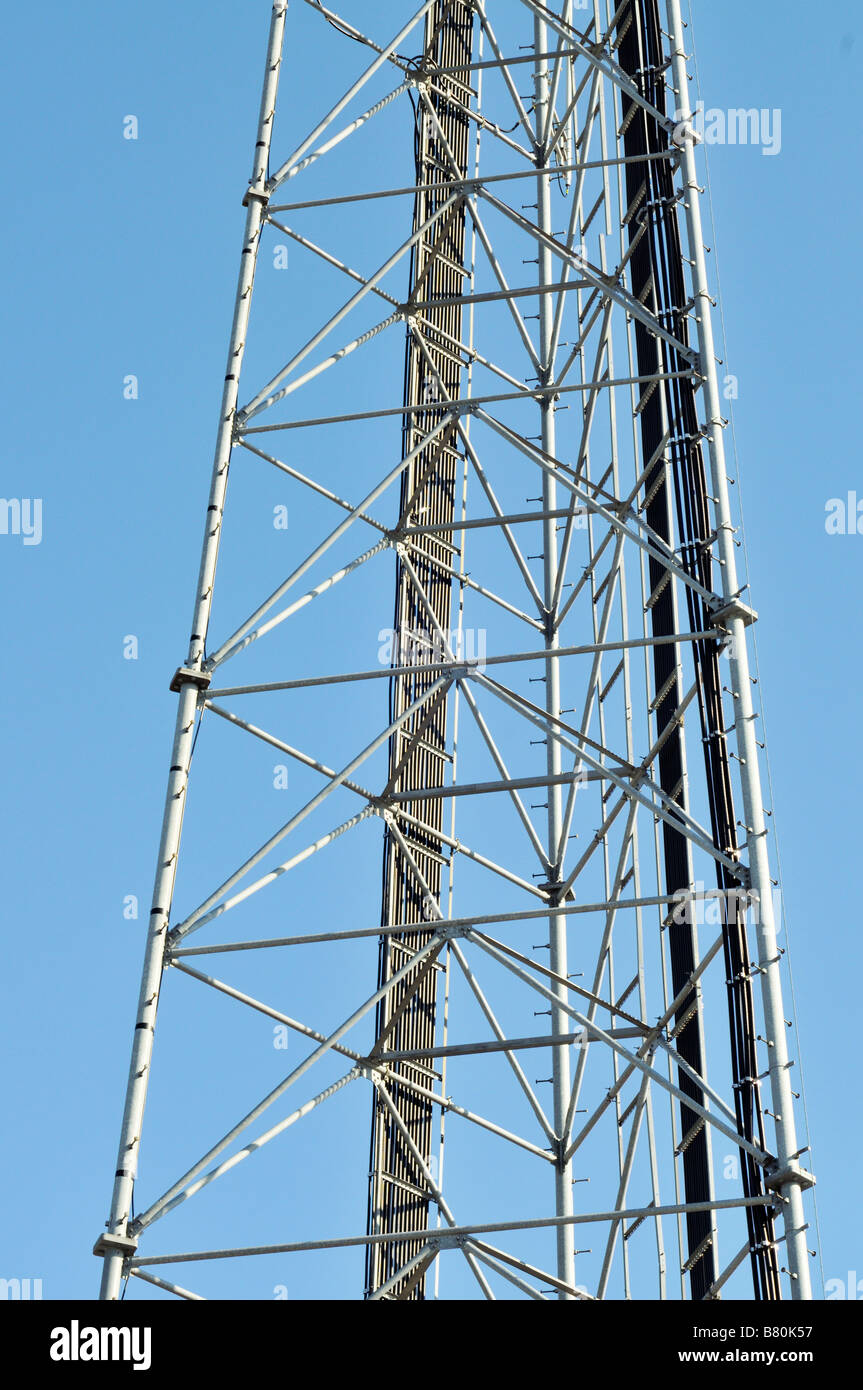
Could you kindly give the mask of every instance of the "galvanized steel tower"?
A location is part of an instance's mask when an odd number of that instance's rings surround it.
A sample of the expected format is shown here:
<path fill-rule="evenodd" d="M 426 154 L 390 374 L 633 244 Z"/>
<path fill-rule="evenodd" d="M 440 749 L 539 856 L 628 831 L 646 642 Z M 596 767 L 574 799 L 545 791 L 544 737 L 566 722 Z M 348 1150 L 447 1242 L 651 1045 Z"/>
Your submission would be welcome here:
<path fill-rule="evenodd" d="M 756 615 L 739 569 L 680 0 L 428 0 L 408 19 L 399 4 L 352 3 L 347 18 L 315 0 L 275 0 L 190 644 L 172 683 L 178 711 L 110 1218 L 98 1242 L 104 1299 L 117 1299 L 127 1277 L 193 1299 L 214 1268 L 231 1271 L 228 1296 L 248 1297 L 254 1260 L 286 1260 L 298 1284 L 332 1260 L 331 1294 L 386 1299 L 525 1296 L 540 1299 L 811 1297 L 804 1192 L 812 1185 L 797 1128 L 748 642 Z M 290 559 L 271 583 L 234 493 L 247 469 L 273 470 L 290 490 Z M 236 741 L 290 765 L 288 817 L 239 785 L 248 764 Z M 251 300 L 269 236 L 292 250 L 287 296 L 260 326 Z M 184 1073 L 202 998 L 225 1005 L 212 1027 L 227 1055 L 203 1083 Z M 291 1065 L 274 1086 L 241 1031 L 250 1015 L 289 1034 Z M 313 57 L 319 112 L 292 98 L 281 66 Z M 144 1127 L 145 1100 L 174 1092 L 189 1125 Z M 193 1205 L 206 1203 L 207 1243 L 179 1249 Z M 221 800 L 222 840 L 185 841 Z M 218 1067 L 228 1096 L 249 1097 L 225 1127 Z"/>

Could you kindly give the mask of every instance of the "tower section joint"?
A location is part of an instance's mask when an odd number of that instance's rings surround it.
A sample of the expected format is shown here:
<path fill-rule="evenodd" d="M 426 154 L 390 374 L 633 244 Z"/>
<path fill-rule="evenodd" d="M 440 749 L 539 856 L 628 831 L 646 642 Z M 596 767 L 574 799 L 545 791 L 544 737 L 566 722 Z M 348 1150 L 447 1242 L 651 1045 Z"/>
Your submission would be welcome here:
<path fill-rule="evenodd" d="M 205 691 L 210 685 L 212 678 L 211 673 L 180 665 L 173 676 L 169 687 L 172 692 L 180 694 L 185 683 L 195 685 L 199 691 Z"/>

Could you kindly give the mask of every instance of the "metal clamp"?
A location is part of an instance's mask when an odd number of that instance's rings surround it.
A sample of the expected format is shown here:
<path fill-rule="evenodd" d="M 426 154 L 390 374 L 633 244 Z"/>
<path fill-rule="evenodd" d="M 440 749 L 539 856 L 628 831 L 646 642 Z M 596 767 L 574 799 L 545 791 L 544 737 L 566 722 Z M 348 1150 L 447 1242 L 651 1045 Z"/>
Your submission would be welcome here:
<path fill-rule="evenodd" d="M 180 693 L 184 684 L 194 684 L 201 692 L 208 688 L 212 679 L 212 674 L 184 666 L 180 666 L 175 673 L 170 684 L 170 690 L 175 693 Z"/>
<path fill-rule="evenodd" d="M 777 1167 L 767 1172 L 766 1177 L 766 1187 L 772 1191 L 780 1191 L 783 1186 L 793 1184 L 799 1187 L 802 1191 L 810 1189 L 816 1185 L 816 1177 L 793 1159 L 782 1168 Z"/>
<path fill-rule="evenodd" d="M 102 1257 L 116 1253 L 121 1253 L 126 1256 L 132 1256 L 137 1250 L 137 1238 L 114 1235 L 105 1233 L 100 1235 L 93 1247 L 93 1254 Z"/>
<path fill-rule="evenodd" d="M 742 602 L 739 597 L 733 599 L 722 607 L 711 612 L 711 618 L 717 624 L 724 625 L 734 619 L 739 619 L 748 627 L 758 621 L 758 613 L 748 605 Z"/>

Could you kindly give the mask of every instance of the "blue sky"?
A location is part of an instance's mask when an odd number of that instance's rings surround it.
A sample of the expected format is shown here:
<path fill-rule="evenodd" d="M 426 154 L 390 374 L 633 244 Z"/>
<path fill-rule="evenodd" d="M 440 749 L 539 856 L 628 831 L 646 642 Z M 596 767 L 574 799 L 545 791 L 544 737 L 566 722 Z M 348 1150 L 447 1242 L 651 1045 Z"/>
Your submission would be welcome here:
<path fill-rule="evenodd" d="M 232 297 L 269 5 L 239 0 L 43 7 L 14 7 L 7 16 L 4 83 L 6 288 L 4 497 L 43 498 L 41 544 L 0 536 L 6 619 L 4 854 L 3 1106 L 10 1123 L 2 1153 L 3 1277 L 42 1277 L 45 1297 L 92 1296 L 99 1269 L 89 1253 L 107 1210 L 174 706 L 167 684 L 185 649 Z M 857 163 L 863 31 L 852 0 L 836 0 L 828 24 L 814 24 L 810 5 L 694 0 L 699 73 L 706 106 L 781 109 L 782 153 L 719 145 L 708 152 L 730 372 L 740 380 L 734 410 L 759 657 L 819 1195 L 824 1277 L 843 1279 L 860 1264 L 860 1213 L 847 1207 L 849 1156 L 860 1151 L 856 1018 L 859 969 L 859 587 L 863 578 L 863 536 L 826 534 L 825 504 L 863 488 L 856 414 L 860 374 Z M 215 1010 L 192 1039 L 168 1031 L 164 1048 L 186 1049 L 200 1077 L 174 1112 L 153 1108 L 152 1125 L 176 1126 L 217 1096 L 229 1117 L 243 1101 L 242 1070 L 224 1049 Z M 281 103 L 309 100 L 315 89 L 314 68 L 293 59 Z M 251 483 L 247 514 L 270 512 L 284 493 L 269 477 Z M 275 1264 L 245 1296 L 266 1298 L 282 1276 Z M 284 537 L 268 528 L 266 562 L 277 571 Z M 275 313 L 307 312 L 279 286 Z M 123 900 L 132 893 L 143 903 L 139 921 L 123 920 Z M 379 871 L 370 855 L 360 874 L 373 897 Z M 139 116 L 139 139 L 123 140 L 123 117 Z M 247 1213 L 239 1194 L 231 1218 L 239 1239 Z M 124 638 L 138 637 L 138 660 L 123 660 Z M 123 380 L 135 375 L 139 399 L 124 400 Z M 224 1067 L 224 1096 L 213 1078 L 216 1055 Z"/>

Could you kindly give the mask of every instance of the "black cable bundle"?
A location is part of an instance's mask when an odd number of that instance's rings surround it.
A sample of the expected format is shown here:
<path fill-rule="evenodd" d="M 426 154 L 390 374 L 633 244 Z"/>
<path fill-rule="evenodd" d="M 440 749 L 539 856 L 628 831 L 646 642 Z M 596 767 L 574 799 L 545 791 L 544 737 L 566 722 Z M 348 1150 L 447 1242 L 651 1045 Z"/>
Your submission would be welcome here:
<path fill-rule="evenodd" d="M 627 164 L 633 290 L 679 342 L 689 346 L 686 293 L 672 166 L 666 157 Z M 706 590 L 713 591 L 707 483 L 692 378 L 684 376 L 664 381 L 664 406 L 671 437 L 668 445 L 681 564 Z M 763 1149 L 765 1142 L 757 1075 L 755 1010 L 745 916 L 736 877 L 717 862 L 717 886 L 726 892 L 723 926 L 735 1107 L 739 1133 Z M 739 858 L 717 643 L 709 639 L 693 645 L 713 842 L 732 861 Z M 618 18 L 619 60 L 657 110 L 666 111 L 665 65 L 657 0 L 632 0 Z M 746 1208 L 755 1296 L 760 1300 L 781 1299 L 772 1212 L 761 1206 Z M 659 154 L 668 149 L 668 137 L 645 111 L 632 112 L 633 102 L 623 99 L 626 155 Z M 635 324 L 639 374 L 687 372 L 687 364 L 677 349 Z M 669 489 L 661 478 L 667 460 L 661 456 L 645 485 L 647 522 L 671 548 Z M 683 1154 L 686 1201 L 710 1200 L 706 1137 L 702 1129 Z M 655 649 L 655 681 L 657 693 L 672 682 L 658 712 L 658 732 L 662 732 L 678 703 L 679 692 L 673 676 L 678 650 L 670 644 Z M 684 835 L 664 824 L 665 869 L 668 894 L 690 886 Z M 674 992 L 682 988 L 694 964 L 692 926 L 669 925 Z M 640 412 L 644 457 L 652 458 L 664 440 L 662 396 L 657 391 Z M 683 738 L 679 729 L 671 735 L 660 757 L 660 782 L 666 792 L 677 788 L 682 769 Z M 653 635 L 668 635 L 674 632 L 673 597 L 670 583 L 652 607 Z M 690 1272 L 693 1299 L 704 1298 L 716 1275 L 709 1247 Z M 762 1169 L 748 1153 L 740 1149 L 744 1194 L 749 1197 L 764 1195 Z M 687 586 L 689 631 L 706 631 L 714 625 L 703 598 Z M 700 1072 L 700 1038 L 696 1027 L 684 1027 L 676 1040 L 681 1056 Z M 687 1221 L 690 1259 L 710 1234 L 710 1213 L 690 1215 Z M 650 561 L 650 578 L 654 592 L 663 577 L 663 565 Z M 680 1074 L 680 1088 L 698 1100 L 693 1082 Z M 693 1113 L 681 1107 L 684 1132 L 692 1128 Z M 688 1000 L 676 1021 L 679 1026 L 692 1004 Z"/>

